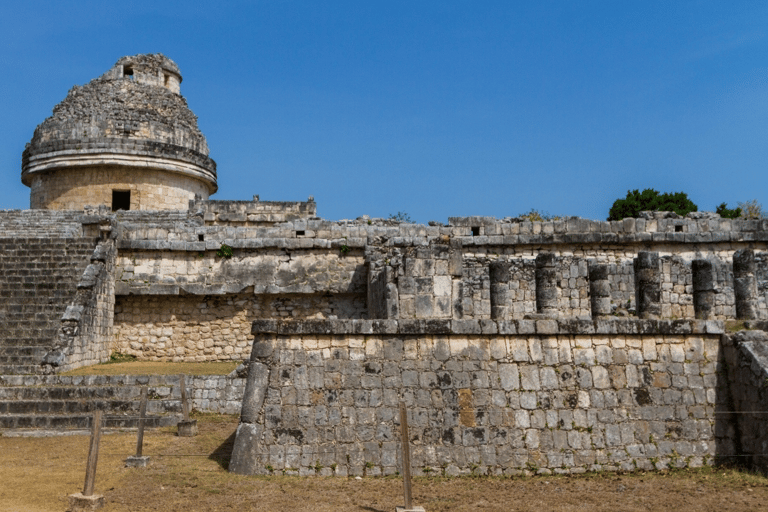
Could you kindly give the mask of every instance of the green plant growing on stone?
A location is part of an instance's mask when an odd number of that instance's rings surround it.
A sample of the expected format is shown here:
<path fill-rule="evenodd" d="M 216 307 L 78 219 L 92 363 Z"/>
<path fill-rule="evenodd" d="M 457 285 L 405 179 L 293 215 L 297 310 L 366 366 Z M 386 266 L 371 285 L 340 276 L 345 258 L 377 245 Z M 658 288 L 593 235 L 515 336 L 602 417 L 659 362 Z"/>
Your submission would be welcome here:
<path fill-rule="evenodd" d="M 336 463 L 332 463 L 330 466 L 331 470 L 335 473 L 336 471 L 337 465 Z"/>
<path fill-rule="evenodd" d="M 222 258 L 227 259 L 231 258 L 233 254 L 233 251 L 232 247 L 226 244 L 222 244 L 216 253 L 217 255 L 218 256 Z"/>
<path fill-rule="evenodd" d="M 339 249 L 342 254 L 345 255 L 350 251 L 350 250 L 349 246 L 345 243 L 341 245 Z M 348 237 L 344 237 L 345 241 L 347 238 Z"/>
<path fill-rule="evenodd" d="M 365 463 L 365 468 L 368 469 L 372 469 L 375 465 L 371 462 L 369 461 Z"/>
<path fill-rule="evenodd" d="M 135 355 L 125 354 L 118 352 L 113 352 L 110 356 L 108 363 L 109 364 L 121 363 L 130 362 L 136 361 L 137 357 Z"/>
<path fill-rule="evenodd" d="M 396 214 L 389 214 L 388 220 L 399 222 L 408 223 L 413 223 L 413 221 L 408 213 L 399 210 Z"/>
<path fill-rule="evenodd" d="M 321 465 L 321 464 L 319 460 L 317 460 L 314 466 L 310 466 L 317 472 L 320 472 L 323 468 L 325 466 Z"/>
<path fill-rule="evenodd" d="M 530 211 L 521 214 L 516 217 L 522 218 L 528 221 L 533 222 L 539 222 L 560 220 L 562 217 L 551 215 L 545 211 L 532 208 Z"/>
<path fill-rule="evenodd" d="M 265 468 L 271 474 L 275 473 L 274 472 L 274 467 L 271 465 L 266 465 Z"/>

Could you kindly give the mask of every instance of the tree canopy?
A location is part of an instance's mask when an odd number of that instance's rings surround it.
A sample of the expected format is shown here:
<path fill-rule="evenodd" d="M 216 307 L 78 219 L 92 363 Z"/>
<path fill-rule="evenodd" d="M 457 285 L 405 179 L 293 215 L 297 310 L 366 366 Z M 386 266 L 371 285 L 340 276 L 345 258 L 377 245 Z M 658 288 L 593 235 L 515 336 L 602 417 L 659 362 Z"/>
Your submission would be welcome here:
<path fill-rule="evenodd" d="M 672 211 L 682 216 L 698 210 L 697 205 L 692 202 L 684 192 L 670 193 L 665 193 L 661 194 L 657 191 L 653 189 L 646 189 L 640 192 L 636 189 L 628 192 L 626 198 L 622 199 L 617 199 L 610 208 L 608 220 L 620 220 L 627 217 L 638 217 L 641 211 Z"/>
<path fill-rule="evenodd" d="M 718 206 L 716 208 L 716 213 L 720 215 L 723 218 L 729 218 L 734 219 L 740 217 L 742 214 L 742 209 L 739 207 L 732 209 L 727 208 L 727 203 L 723 202 Z"/>

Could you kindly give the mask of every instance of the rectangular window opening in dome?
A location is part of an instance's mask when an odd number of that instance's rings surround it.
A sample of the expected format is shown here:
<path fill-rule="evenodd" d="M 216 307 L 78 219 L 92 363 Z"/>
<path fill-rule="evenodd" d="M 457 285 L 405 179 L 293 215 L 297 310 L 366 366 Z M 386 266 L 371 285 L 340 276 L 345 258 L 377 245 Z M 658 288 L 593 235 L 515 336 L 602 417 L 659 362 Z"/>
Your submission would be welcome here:
<path fill-rule="evenodd" d="M 112 190 L 112 211 L 125 210 L 130 210 L 130 190 L 123 191 L 119 190 Z"/>
<path fill-rule="evenodd" d="M 123 71 L 123 76 L 128 78 L 133 79 L 133 71 L 132 67 L 126 66 L 124 66 Z"/>

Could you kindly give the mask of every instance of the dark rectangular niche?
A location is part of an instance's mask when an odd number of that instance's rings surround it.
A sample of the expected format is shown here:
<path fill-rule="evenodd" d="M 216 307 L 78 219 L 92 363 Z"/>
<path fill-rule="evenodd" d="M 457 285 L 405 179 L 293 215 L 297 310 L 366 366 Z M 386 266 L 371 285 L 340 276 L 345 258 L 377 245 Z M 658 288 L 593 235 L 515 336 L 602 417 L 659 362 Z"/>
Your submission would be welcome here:
<path fill-rule="evenodd" d="M 298 237 L 302 237 L 305 236 L 305 231 L 303 230 L 297 230 L 296 232 L 296 236 Z"/>
<path fill-rule="evenodd" d="M 471 227 L 472 236 L 480 236 L 480 227 L 478 226 L 473 226 L 475 227 Z"/>
<path fill-rule="evenodd" d="M 130 190 L 126 191 L 112 190 L 112 211 L 125 210 L 130 210 Z"/>

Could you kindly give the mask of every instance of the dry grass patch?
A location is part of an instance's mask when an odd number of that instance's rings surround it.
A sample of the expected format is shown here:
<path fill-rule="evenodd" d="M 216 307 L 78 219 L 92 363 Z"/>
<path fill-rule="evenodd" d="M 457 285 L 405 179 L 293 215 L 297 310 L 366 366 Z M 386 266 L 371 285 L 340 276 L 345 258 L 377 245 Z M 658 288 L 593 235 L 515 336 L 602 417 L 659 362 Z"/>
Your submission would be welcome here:
<path fill-rule="evenodd" d="M 106 512 L 179 511 L 329 511 L 392 512 L 402 501 L 402 481 L 398 478 L 306 478 L 282 476 L 254 477 L 229 474 L 226 469 L 238 420 L 237 416 L 197 415 L 200 435 L 193 438 L 178 438 L 173 427 L 146 432 L 144 453 L 152 458 L 149 468 L 124 468 L 123 460 L 135 451 L 135 432 L 103 436 L 96 485 L 97 492 L 106 495 Z M 662 473 L 592 474 L 569 477 L 495 478 L 416 478 L 413 483 L 415 504 L 424 506 L 428 512 L 453 511 L 660 511 L 664 510 L 733 511 L 765 510 L 768 499 L 768 480 L 763 476 L 728 468 L 706 468 Z M 4 455 L 0 462 L 0 510 L 61 511 L 66 509 L 66 495 L 82 490 L 88 441 L 86 436 L 52 438 L 0 438 L 0 449 Z"/>
<path fill-rule="evenodd" d="M 81 368 L 60 374 L 71 376 L 94 375 L 177 375 L 181 374 L 194 376 L 215 375 L 226 375 L 233 371 L 240 362 L 227 362 L 178 363 L 166 362 L 129 361 L 127 362 L 110 362 Z"/>

